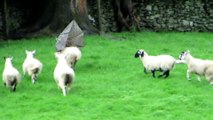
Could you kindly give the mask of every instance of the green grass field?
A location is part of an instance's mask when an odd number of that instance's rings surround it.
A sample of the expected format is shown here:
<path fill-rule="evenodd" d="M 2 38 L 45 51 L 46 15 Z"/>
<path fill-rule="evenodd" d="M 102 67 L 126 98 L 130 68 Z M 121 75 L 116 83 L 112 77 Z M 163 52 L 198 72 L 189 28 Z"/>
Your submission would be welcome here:
<path fill-rule="evenodd" d="M 160 33 L 146 32 L 134 33 L 114 33 L 110 35 L 98 36 L 85 36 L 85 47 L 81 49 L 83 55 L 81 59 L 77 64 L 75 72 L 76 76 L 71 90 L 65 98 L 60 90 L 58 89 L 53 78 L 53 73 L 56 63 L 54 55 L 56 41 L 54 37 L 43 37 L 4 42 L 0 42 L 0 73 L 1 79 L 4 66 L 3 56 L 14 56 L 13 63 L 22 75 L 22 82 L 18 85 L 16 93 L 10 92 L 1 81 L 0 88 L 0 119 L 3 120 L 90 120 L 213 120 L 213 86 L 209 85 L 203 76 L 201 82 L 198 81 L 195 75 L 191 75 L 192 81 L 186 81 L 186 65 L 182 64 L 178 64 L 173 70 L 167 79 L 161 78 L 153 78 L 151 74 L 145 75 L 143 72 L 143 65 L 139 59 L 133 58 L 136 51 L 141 48 L 146 50 L 150 55 L 169 54 L 177 58 L 183 50 L 190 50 L 192 55 L 195 57 L 206 59 L 212 59 L 213 49 L 213 33 Z M 36 57 L 43 63 L 44 67 L 42 72 L 38 78 L 38 82 L 33 85 L 29 76 L 23 76 L 22 68 L 22 64 L 25 58 L 25 50 L 37 50 Z"/>

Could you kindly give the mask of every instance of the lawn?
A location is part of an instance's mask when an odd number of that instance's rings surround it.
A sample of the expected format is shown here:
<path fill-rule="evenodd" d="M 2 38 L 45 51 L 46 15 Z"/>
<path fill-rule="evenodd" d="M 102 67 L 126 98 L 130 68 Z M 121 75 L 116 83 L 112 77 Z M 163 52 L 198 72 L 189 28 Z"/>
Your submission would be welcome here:
<path fill-rule="evenodd" d="M 197 80 L 195 75 L 191 75 L 192 81 L 186 81 L 186 65 L 182 64 L 176 65 L 167 79 L 161 78 L 154 78 L 149 74 L 143 74 L 143 65 L 139 59 L 133 58 L 136 51 L 141 48 L 147 51 L 150 55 L 169 54 L 177 58 L 183 50 L 190 50 L 191 54 L 195 57 L 206 59 L 212 59 L 213 49 L 213 33 L 165 33 L 143 32 L 139 33 L 133 32 L 131 33 L 114 33 L 100 36 L 96 35 L 85 36 L 85 47 L 81 49 L 83 55 L 81 59 L 77 64 L 75 72 L 76 76 L 71 89 L 65 98 L 57 87 L 53 77 L 53 72 L 57 61 L 54 56 L 55 46 L 56 41 L 54 37 L 43 37 L 4 42 L 0 41 L 0 72 L 3 73 L 4 63 L 3 56 L 14 56 L 13 63 L 22 75 L 22 81 L 17 87 L 17 91 L 13 93 L 2 84 L 0 84 L 0 119 L 3 120 L 91 120 L 181 120 L 213 120 L 213 86 L 209 85 L 203 76 L 201 83 Z M 22 64 L 25 58 L 25 50 L 36 50 L 36 57 L 43 63 L 44 67 L 42 72 L 38 78 L 38 83 L 32 84 L 29 76 L 23 76 L 22 68 Z M 1 79 L 3 74 L 0 74 Z"/>

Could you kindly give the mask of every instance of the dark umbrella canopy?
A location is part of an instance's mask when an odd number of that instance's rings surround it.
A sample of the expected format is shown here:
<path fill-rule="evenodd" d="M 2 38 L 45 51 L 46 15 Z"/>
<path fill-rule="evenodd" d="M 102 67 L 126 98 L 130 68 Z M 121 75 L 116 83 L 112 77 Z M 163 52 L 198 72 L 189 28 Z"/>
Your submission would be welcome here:
<path fill-rule="evenodd" d="M 75 20 L 72 20 L 59 36 L 58 36 L 56 44 L 56 50 L 59 51 L 63 50 L 66 47 L 72 46 L 83 47 L 84 43 L 83 42 L 83 37 L 84 33 L 83 32 L 76 22 Z"/>

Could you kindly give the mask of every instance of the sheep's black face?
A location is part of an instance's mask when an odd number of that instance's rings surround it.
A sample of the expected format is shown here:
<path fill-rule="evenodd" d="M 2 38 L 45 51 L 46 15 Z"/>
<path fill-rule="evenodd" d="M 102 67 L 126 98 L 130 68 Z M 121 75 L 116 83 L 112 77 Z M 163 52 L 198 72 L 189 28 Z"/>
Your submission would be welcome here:
<path fill-rule="evenodd" d="M 144 51 L 140 50 L 138 50 L 135 55 L 135 59 L 136 58 L 140 56 L 143 57 L 144 55 Z"/>

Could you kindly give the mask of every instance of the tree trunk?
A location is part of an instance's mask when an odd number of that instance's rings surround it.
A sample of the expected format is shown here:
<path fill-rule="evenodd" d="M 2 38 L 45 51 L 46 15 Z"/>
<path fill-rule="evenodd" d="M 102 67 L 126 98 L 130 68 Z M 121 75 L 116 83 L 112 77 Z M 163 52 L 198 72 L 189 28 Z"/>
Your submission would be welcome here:
<path fill-rule="evenodd" d="M 88 17 L 87 4 L 87 0 L 71 0 L 71 5 L 70 5 L 73 18 L 74 18 L 79 25 L 82 30 L 87 34 L 91 34 L 99 32 L 98 31 L 90 22 Z"/>
<path fill-rule="evenodd" d="M 132 23 L 133 24 L 134 24 L 136 28 L 137 31 L 140 31 L 140 27 L 139 22 L 137 19 L 137 18 L 133 13 L 133 7 L 132 0 L 111 0 L 113 6 L 113 10 L 116 23 L 117 27 L 117 31 L 120 32 L 124 30 L 125 29 L 129 31 L 131 30 Z M 128 20 L 129 17 L 129 22 Z"/>
<path fill-rule="evenodd" d="M 101 0 L 97 0 L 98 5 L 97 3 L 98 9 L 98 23 L 99 27 L 98 25 L 99 29 L 99 34 L 102 34 L 103 30 L 102 27 L 102 23 L 101 10 Z"/>
<path fill-rule="evenodd" d="M 3 27 L 2 25 L 3 29 L 3 39 L 7 40 L 8 38 L 9 33 L 8 22 L 8 18 L 7 5 L 7 0 L 4 0 L 3 3 L 2 16 L 2 21 Z"/>
<path fill-rule="evenodd" d="M 2 17 L 0 17 L 0 21 L 2 22 L 2 27 L 1 25 L 0 31 L 3 31 L 4 34 L 2 35 L 5 39 L 9 38 L 11 39 L 15 39 L 25 37 L 31 37 L 41 35 L 59 34 L 74 18 L 80 27 L 86 34 L 97 33 L 98 31 L 90 22 L 88 17 L 87 8 L 87 0 L 3 0 L 1 1 L 0 2 L 1 7 L 2 5 L 1 13 Z"/>

